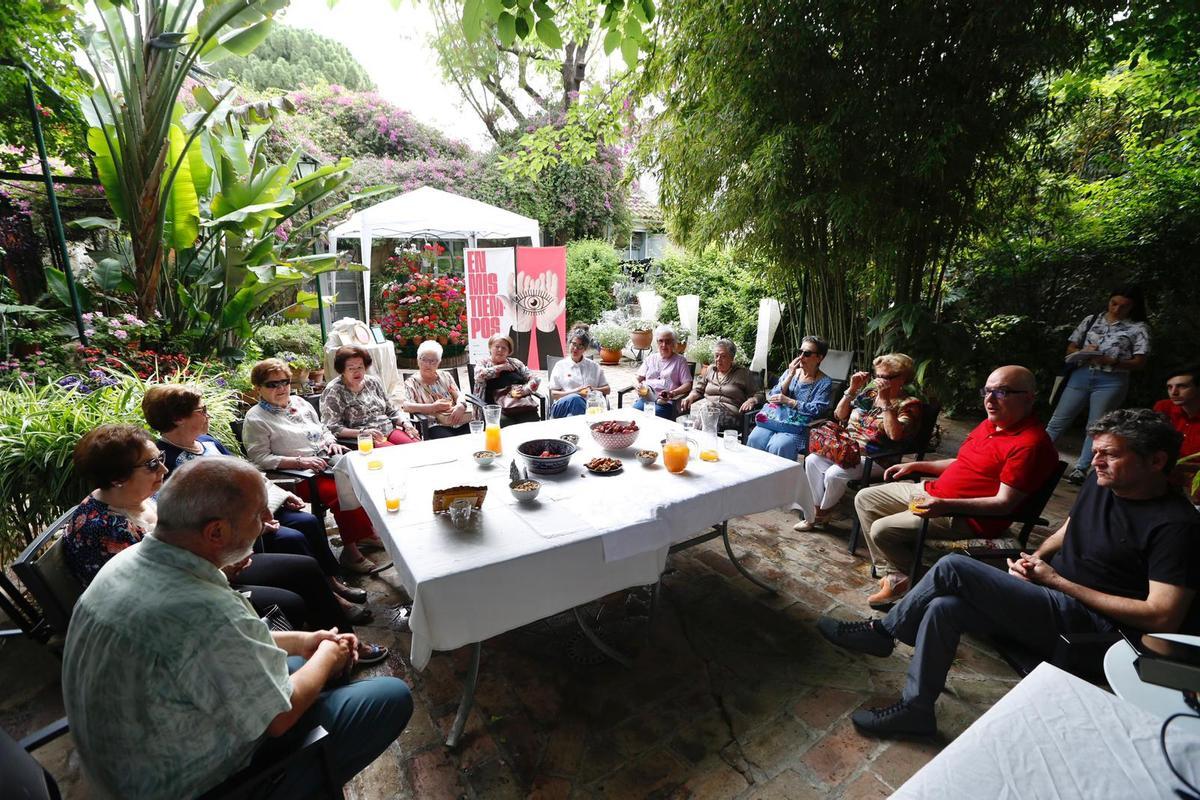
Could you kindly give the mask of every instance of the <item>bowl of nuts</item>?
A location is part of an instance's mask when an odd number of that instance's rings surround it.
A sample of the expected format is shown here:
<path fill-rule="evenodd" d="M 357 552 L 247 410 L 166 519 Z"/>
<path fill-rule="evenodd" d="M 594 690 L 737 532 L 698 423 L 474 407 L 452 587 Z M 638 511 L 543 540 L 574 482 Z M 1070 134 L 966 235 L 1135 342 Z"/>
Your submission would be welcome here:
<path fill-rule="evenodd" d="M 483 450 L 479 451 L 476 451 L 473 455 L 475 462 L 482 467 L 490 466 L 497 457 L 499 455 L 495 452 L 490 450 Z"/>
<path fill-rule="evenodd" d="M 650 466 L 654 464 L 658 456 L 658 451 L 643 449 L 637 452 L 637 460 L 644 466 Z"/>
<path fill-rule="evenodd" d="M 637 438 L 639 431 L 637 423 L 633 421 L 606 420 L 589 425 L 592 436 L 604 450 L 613 451 L 629 448 Z"/>
<path fill-rule="evenodd" d="M 518 501 L 525 502 L 533 501 L 538 495 L 540 491 L 541 483 L 534 480 L 522 480 L 510 484 L 510 490 L 512 494 Z"/>

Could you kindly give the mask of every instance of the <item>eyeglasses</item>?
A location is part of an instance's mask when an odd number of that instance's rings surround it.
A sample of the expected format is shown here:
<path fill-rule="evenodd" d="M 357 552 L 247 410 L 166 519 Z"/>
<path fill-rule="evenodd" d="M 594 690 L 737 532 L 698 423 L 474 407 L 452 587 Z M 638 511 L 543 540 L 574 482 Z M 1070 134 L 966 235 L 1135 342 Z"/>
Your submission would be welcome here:
<path fill-rule="evenodd" d="M 194 413 L 198 413 L 202 414 L 207 417 L 209 414 L 207 407 L 202 404 L 195 409 Z"/>
<path fill-rule="evenodd" d="M 799 355 L 803 358 L 814 357 L 820 355 L 817 351 L 813 351 L 801 350 Z"/>
<path fill-rule="evenodd" d="M 1029 390 L 1017 390 L 1004 387 L 992 388 L 984 387 L 980 389 L 980 396 L 985 399 L 990 395 L 994 396 L 997 400 L 1003 400 L 1010 395 L 1025 394 L 1030 394 Z"/>
<path fill-rule="evenodd" d="M 277 379 L 279 380 L 265 381 L 262 385 L 263 387 L 269 389 L 279 389 L 287 386 L 291 383 L 289 379 Z"/>
<path fill-rule="evenodd" d="M 897 374 L 885 375 L 887 374 L 876 374 L 875 377 L 876 380 L 881 380 L 890 381 L 898 379 L 900 376 Z"/>
<path fill-rule="evenodd" d="M 437 365 L 441 359 L 435 356 L 428 356 L 426 357 L 421 357 L 416 360 L 420 363 L 425 364 Z"/>
<path fill-rule="evenodd" d="M 135 465 L 144 468 L 151 472 L 155 472 L 165 465 L 166 454 L 160 451 L 159 451 L 157 456 L 141 464 Z"/>

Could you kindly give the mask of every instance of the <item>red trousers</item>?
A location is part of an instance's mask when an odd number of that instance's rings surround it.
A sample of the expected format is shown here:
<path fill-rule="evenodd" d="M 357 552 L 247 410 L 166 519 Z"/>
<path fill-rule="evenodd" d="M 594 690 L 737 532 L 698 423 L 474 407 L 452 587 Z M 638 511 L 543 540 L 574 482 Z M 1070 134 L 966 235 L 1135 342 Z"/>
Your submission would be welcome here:
<path fill-rule="evenodd" d="M 372 524 L 368 516 L 362 508 L 346 511 L 340 508 L 334 478 L 320 474 L 316 479 L 317 489 L 320 501 L 331 510 L 338 525 L 340 535 L 345 542 L 356 542 L 375 535 Z M 311 501 L 310 481 L 306 480 L 299 483 L 296 489 L 296 494 L 306 501 Z"/>

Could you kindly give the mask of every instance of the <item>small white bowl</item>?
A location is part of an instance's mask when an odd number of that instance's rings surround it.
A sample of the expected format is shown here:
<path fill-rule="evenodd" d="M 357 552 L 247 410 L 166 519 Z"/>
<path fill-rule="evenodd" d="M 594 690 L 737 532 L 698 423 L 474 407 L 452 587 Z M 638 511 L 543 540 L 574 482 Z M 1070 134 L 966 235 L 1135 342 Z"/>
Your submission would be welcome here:
<path fill-rule="evenodd" d="M 540 491 L 541 483 L 537 481 L 529 480 L 521 481 L 514 485 L 510 485 L 510 490 L 513 496 L 519 501 L 524 502 L 528 502 L 536 499 Z M 517 486 L 526 483 L 534 484 L 534 487 L 530 489 L 518 489 Z"/>
<path fill-rule="evenodd" d="M 473 455 L 475 462 L 482 467 L 490 466 L 498 456 L 496 452 L 488 450 L 482 450 L 480 451 L 476 451 Z"/>
<path fill-rule="evenodd" d="M 658 457 L 658 452 L 649 450 L 638 450 L 637 457 L 638 461 L 644 466 L 650 466 L 654 464 Z"/>

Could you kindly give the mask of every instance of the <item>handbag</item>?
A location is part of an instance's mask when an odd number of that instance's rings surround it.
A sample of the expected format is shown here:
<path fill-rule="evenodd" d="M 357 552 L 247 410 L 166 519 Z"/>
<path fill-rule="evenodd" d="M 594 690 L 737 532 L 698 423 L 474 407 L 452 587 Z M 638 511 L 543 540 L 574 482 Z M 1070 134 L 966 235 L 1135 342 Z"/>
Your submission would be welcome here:
<path fill-rule="evenodd" d="M 1071 375 L 1080 366 L 1080 362 L 1070 363 L 1064 363 L 1059 374 L 1055 379 L 1049 397 L 1049 404 L 1051 409 L 1056 408 Z M 1083 336 L 1083 342 L 1086 346 L 1087 335 L 1100 317 L 1099 313 L 1093 315 Z"/>
<path fill-rule="evenodd" d="M 514 398 L 509 391 L 505 391 L 496 397 L 496 402 L 500 407 L 503 412 L 519 411 L 540 408 L 536 399 L 532 394 L 528 394 Z"/>
<path fill-rule="evenodd" d="M 859 445 L 842 426 L 831 421 L 810 428 L 808 453 L 823 456 L 844 469 L 855 467 L 860 463 L 861 454 Z"/>
<path fill-rule="evenodd" d="M 766 403 L 755 415 L 755 425 L 776 432 L 797 434 L 801 433 L 810 420 L 810 416 L 799 412 L 794 408 L 776 403 Z"/>

